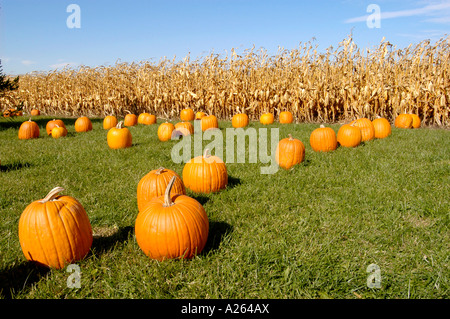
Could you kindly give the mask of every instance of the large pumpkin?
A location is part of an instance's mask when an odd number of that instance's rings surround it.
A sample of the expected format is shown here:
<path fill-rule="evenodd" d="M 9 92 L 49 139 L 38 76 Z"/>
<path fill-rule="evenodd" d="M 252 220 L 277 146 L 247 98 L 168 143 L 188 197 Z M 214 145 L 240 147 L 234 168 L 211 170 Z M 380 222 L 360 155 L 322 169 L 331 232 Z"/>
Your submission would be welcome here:
<path fill-rule="evenodd" d="M 316 151 L 326 152 L 334 150 L 337 148 L 337 138 L 336 134 L 333 129 L 329 127 L 325 127 L 324 125 L 320 125 L 320 127 L 313 130 L 310 136 L 310 146 L 314 149 L 312 150 Z"/>
<path fill-rule="evenodd" d="M 18 138 L 21 139 L 28 139 L 37 138 L 40 136 L 40 132 L 39 127 L 36 122 L 35 122 L 30 119 L 27 121 L 23 122 L 19 128 L 18 134 Z"/>
<path fill-rule="evenodd" d="M 240 114 L 235 114 L 232 118 L 232 126 L 235 128 L 242 128 L 248 126 L 249 122 L 249 119 L 247 114 L 243 113 L 238 113 Z"/>
<path fill-rule="evenodd" d="M 187 109 L 183 109 L 180 113 L 180 117 L 181 121 L 185 122 L 189 121 L 193 121 L 195 119 L 195 115 L 193 110 L 189 108 L 185 108 Z"/>
<path fill-rule="evenodd" d="M 170 181 L 173 176 L 177 177 L 172 187 L 171 191 L 171 195 L 180 194 L 186 194 L 185 187 L 179 175 L 175 171 L 161 167 L 151 171 L 141 178 L 138 184 L 137 189 L 137 198 L 138 210 L 142 211 L 149 201 L 154 198 L 164 195 L 164 193 Z"/>
<path fill-rule="evenodd" d="M 160 124 L 157 131 L 157 134 L 160 141 L 167 141 L 171 139 L 173 131 L 175 130 L 175 128 L 173 124 L 169 122 L 165 122 L 165 123 Z"/>
<path fill-rule="evenodd" d="M 264 125 L 272 124 L 274 121 L 274 117 L 272 113 L 265 113 L 260 116 L 260 123 Z"/>
<path fill-rule="evenodd" d="M 374 127 L 375 137 L 375 138 L 380 139 L 388 137 L 391 133 L 391 131 L 392 131 L 390 122 L 385 118 L 378 117 L 372 121 Z"/>
<path fill-rule="evenodd" d="M 293 116 L 291 112 L 288 111 L 284 111 L 279 114 L 279 122 L 282 124 L 288 124 L 293 122 Z"/>
<path fill-rule="evenodd" d="M 356 126 L 360 128 L 361 132 L 362 139 L 361 141 L 363 142 L 372 140 L 375 136 L 375 132 L 374 127 L 372 123 L 372 121 L 367 118 L 360 118 L 358 119 L 353 121 L 349 124 L 353 124 Z"/>
<path fill-rule="evenodd" d="M 404 129 L 412 128 L 413 120 L 411 114 L 409 114 L 403 113 L 405 114 L 401 114 L 396 117 L 394 123 L 395 127 L 400 128 L 406 128 Z"/>
<path fill-rule="evenodd" d="M 304 160 L 305 156 L 305 146 L 300 140 L 293 138 L 291 134 L 289 134 L 288 137 L 281 140 L 279 142 L 276 149 L 276 161 L 279 166 L 285 169 L 289 169 L 295 165 L 300 163 Z"/>
<path fill-rule="evenodd" d="M 75 131 L 78 132 L 84 132 L 91 131 L 92 129 L 92 123 L 88 117 L 84 116 L 77 118 L 77 120 L 75 122 Z"/>
<path fill-rule="evenodd" d="M 103 128 L 106 130 L 108 130 L 112 128 L 117 126 L 118 122 L 117 118 L 115 116 L 111 115 L 107 116 L 106 116 L 103 121 Z"/>
<path fill-rule="evenodd" d="M 60 269 L 66 265 L 80 260 L 85 257 L 89 251 L 93 241 L 91 225 L 87 214 L 80 202 L 73 197 L 57 195 L 64 189 L 58 187 L 51 190 L 45 198 L 41 200 L 35 201 L 28 205 L 20 216 L 18 228 L 19 232 L 19 240 L 24 255 L 26 259 L 48 267 Z"/>
<path fill-rule="evenodd" d="M 165 195 L 152 199 L 147 205 L 143 211 L 139 212 L 135 222 L 135 234 L 138 245 L 145 254 L 152 259 L 161 260 L 167 259 L 184 258 L 188 259 L 193 257 L 201 252 L 205 246 L 208 238 L 209 226 L 209 222 L 208 217 L 202 205 L 196 200 L 185 195 L 171 195 L 171 189 L 177 177 L 173 176 L 165 191 Z"/>
<path fill-rule="evenodd" d="M 337 141 L 341 146 L 346 147 L 354 147 L 358 146 L 361 142 L 362 140 L 362 136 L 360 128 L 355 125 L 355 123 L 351 123 L 353 124 L 345 124 L 340 127 L 337 134 Z"/>
<path fill-rule="evenodd" d="M 185 187 L 188 188 L 194 192 L 201 193 L 207 193 L 216 192 L 226 187 L 228 182 L 227 170 L 224 162 L 219 157 L 208 154 L 209 150 L 206 148 L 203 156 L 198 156 L 188 161 L 183 168 L 182 176 Z"/>
<path fill-rule="evenodd" d="M 218 120 L 216 116 L 214 115 L 208 115 L 210 116 L 205 116 L 201 118 L 201 127 L 202 131 L 206 131 L 207 129 L 211 129 L 218 128 Z"/>
<path fill-rule="evenodd" d="M 112 149 L 118 149 L 127 148 L 132 146 L 132 136 L 130 130 L 127 128 L 122 126 L 124 121 L 120 121 L 117 125 L 117 126 L 110 129 L 107 134 L 107 142 L 108 146 Z"/>
<path fill-rule="evenodd" d="M 48 121 L 46 125 L 46 131 L 49 136 L 52 134 L 52 130 L 53 128 L 58 126 L 61 127 L 66 128 L 64 122 L 62 120 L 58 119 L 55 119 Z"/>

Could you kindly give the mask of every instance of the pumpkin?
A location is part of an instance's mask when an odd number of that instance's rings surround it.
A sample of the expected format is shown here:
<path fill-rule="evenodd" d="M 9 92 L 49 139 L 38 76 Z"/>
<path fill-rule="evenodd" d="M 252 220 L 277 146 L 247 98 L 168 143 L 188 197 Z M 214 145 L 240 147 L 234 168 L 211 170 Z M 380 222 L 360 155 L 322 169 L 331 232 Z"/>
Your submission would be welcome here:
<path fill-rule="evenodd" d="M 56 127 L 53 128 L 51 132 L 51 135 L 52 137 L 57 139 L 58 138 L 67 136 L 67 129 L 64 127 L 57 124 Z"/>
<path fill-rule="evenodd" d="M 194 133 L 194 126 L 190 123 L 192 122 L 179 122 L 174 125 L 176 133 L 175 134 L 186 136 Z"/>
<path fill-rule="evenodd" d="M 171 195 L 171 189 L 177 177 L 173 176 L 168 185 L 163 196 L 157 197 L 151 200 L 143 211 L 139 212 L 135 222 L 135 235 L 138 245 L 141 249 L 149 258 L 161 261 L 165 259 L 189 259 L 200 253 L 206 245 L 209 229 L 209 222 L 208 217 L 202 205 L 195 199 L 185 195 Z"/>
<path fill-rule="evenodd" d="M 413 120 L 411 114 L 409 114 L 403 113 L 405 114 L 401 114 L 396 117 L 394 123 L 395 127 L 400 128 L 406 128 L 404 129 L 412 128 Z"/>
<path fill-rule="evenodd" d="M 137 123 L 137 116 L 135 114 L 129 113 L 125 115 L 124 122 L 124 126 L 135 126 Z"/>
<path fill-rule="evenodd" d="M 46 131 L 48 135 L 51 135 L 52 133 L 52 129 L 57 126 L 61 127 L 66 128 L 64 122 L 62 120 L 58 119 L 55 119 L 48 121 L 46 125 Z"/>
<path fill-rule="evenodd" d="M 411 113 L 410 114 L 413 120 L 412 124 L 412 128 L 419 128 L 421 125 L 421 121 L 420 117 L 417 114 Z"/>
<path fill-rule="evenodd" d="M 279 122 L 282 124 L 288 124 L 293 122 L 293 116 L 291 112 L 287 111 L 284 111 L 280 113 L 279 118 Z"/>
<path fill-rule="evenodd" d="M 188 161 L 183 168 L 182 176 L 185 187 L 188 188 L 194 192 L 201 193 L 207 193 L 216 192 L 226 187 L 228 182 L 228 176 L 225 164 L 219 157 L 208 154 L 209 150 L 205 149 L 203 156 L 198 156 Z"/>
<path fill-rule="evenodd" d="M 376 138 L 380 139 L 388 137 L 391 133 L 391 125 L 387 119 L 379 117 L 378 117 L 372 121 L 374 127 L 375 137 Z"/>
<path fill-rule="evenodd" d="M 305 146 L 300 140 L 293 138 L 291 134 L 289 134 L 288 137 L 281 140 L 279 142 L 276 149 L 276 157 L 275 157 L 277 164 L 281 167 L 285 169 L 289 169 L 295 165 L 300 163 L 304 160 L 305 156 Z"/>
<path fill-rule="evenodd" d="M 193 121 L 195 119 L 195 115 L 193 110 L 189 108 L 185 108 L 187 109 L 183 109 L 180 113 L 180 117 L 181 121 L 185 122 L 189 121 Z"/>
<path fill-rule="evenodd" d="M 350 124 L 354 124 L 356 126 L 360 128 L 361 132 L 362 139 L 361 141 L 363 142 L 372 140 L 375 136 L 375 132 L 374 127 L 372 121 L 367 118 L 361 118 L 351 122 Z"/>
<path fill-rule="evenodd" d="M 146 113 L 141 113 L 138 118 L 138 124 L 149 125 L 155 124 L 156 122 L 156 116 L 152 114 Z"/>
<path fill-rule="evenodd" d="M 242 128 L 248 126 L 249 122 L 249 120 L 248 115 L 244 113 L 239 113 L 241 114 L 235 114 L 232 118 L 232 126 L 235 128 Z"/>
<path fill-rule="evenodd" d="M 32 109 L 30 113 L 31 116 L 36 116 L 40 115 L 40 111 L 37 109 Z"/>
<path fill-rule="evenodd" d="M 90 249 L 93 241 L 91 225 L 87 214 L 80 202 L 71 196 L 63 196 L 57 195 L 65 189 L 57 187 L 50 191 L 44 199 L 35 201 L 28 205 L 20 216 L 18 228 L 20 245 L 23 253 L 26 259 L 51 268 L 61 269 L 66 265 L 80 260 L 86 256 Z"/>
<path fill-rule="evenodd" d="M 171 195 L 180 194 L 186 195 L 185 187 L 179 175 L 175 171 L 161 167 L 151 171 L 141 178 L 138 184 L 137 189 L 137 198 L 138 210 L 142 211 L 150 200 L 163 195 L 170 181 L 173 176 L 177 177 L 172 187 L 171 191 Z"/>
<path fill-rule="evenodd" d="M 38 126 L 37 123 L 30 119 L 27 121 L 23 122 L 19 128 L 18 134 L 18 138 L 21 139 L 27 139 L 38 138 L 40 135 L 40 131 Z"/>
<path fill-rule="evenodd" d="M 165 122 L 165 123 L 160 124 L 157 131 L 157 134 L 160 141 L 167 141 L 171 139 L 173 131 L 175 130 L 175 128 L 173 124 L 169 122 Z"/>
<path fill-rule="evenodd" d="M 201 118 L 201 127 L 202 131 L 206 131 L 207 129 L 211 129 L 218 128 L 218 120 L 216 116 L 214 115 L 208 115 L 210 116 L 205 116 Z"/>
<path fill-rule="evenodd" d="M 353 124 L 345 124 L 340 127 L 337 134 L 337 141 L 341 146 L 346 147 L 354 147 L 358 146 L 361 142 L 362 140 L 362 136 L 360 128 L 355 125 L 355 123 L 351 123 Z"/>
<path fill-rule="evenodd" d="M 84 116 L 77 118 L 77 120 L 75 122 L 75 131 L 78 132 L 87 132 L 92 130 L 92 123 L 88 117 Z"/>
<path fill-rule="evenodd" d="M 103 121 L 103 128 L 106 130 L 108 130 L 116 126 L 117 126 L 118 122 L 117 118 L 115 116 L 111 115 L 107 116 L 106 116 Z"/>
<path fill-rule="evenodd" d="M 333 129 L 329 127 L 325 127 L 324 125 L 319 125 L 321 127 L 314 129 L 310 136 L 310 145 L 315 152 L 319 151 L 326 152 L 334 150 L 337 148 L 337 138 L 336 134 Z"/>
<path fill-rule="evenodd" d="M 269 113 L 265 113 L 260 116 L 260 123 L 264 125 L 272 124 L 274 122 L 274 118 L 273 114 Z"/>
<path fill-rule="evenodd" d="M 119 149 L 131 147 L 132 143 L 132 137 L 131 133 L 128 128 L 124 127 L 123 126 L 123 121 L 120 121 L 117 125 L 117 126 L 110 129 L 107 134 L 107 142 L 108 146 L 112 149 Z"/>
<path fill-rule="evenodd" d="M 199 120 L 204 117 L 208 115 L 204 112 L 200 111 L 199 111 L 197 112 L 196 112 L 195 116 L 195 120 Z"/>

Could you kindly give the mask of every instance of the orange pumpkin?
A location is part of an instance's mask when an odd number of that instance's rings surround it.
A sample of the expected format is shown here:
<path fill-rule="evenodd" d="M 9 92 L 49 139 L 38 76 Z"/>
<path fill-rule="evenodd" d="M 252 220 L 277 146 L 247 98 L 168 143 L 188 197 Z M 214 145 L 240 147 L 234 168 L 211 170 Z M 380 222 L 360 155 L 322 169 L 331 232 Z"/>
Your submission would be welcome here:
<path fill-rule="evenodd" d="M 208 217 L 202 205 L 196 200 L 185 195 L 171 195 L 171 189 L 177 177 L 173 176 L 166 189 L 164 196 L 157 197 L 148 202 L 147 206 L 143 211 L 139 212 L 135 222 L 135 232 L 136 240 L 140 248 L 149 258 L 159 260 L 179 258 L 184 258 L 189 259 L 200 253 L 206 245 L 209 229 L 209 222 Z"/>
<path fill-rule="evenodd" d="M 32 109 L 30 113 L 30 115 L 35 116 L 36 116 L 40 115 L 40 111 L 37 109 Z"/>
<path fill-rule="evenodd" d="M 165 123 L 160 124 L 159 128 L 158 126 L 157 134 L 160 141 L 167 141 L 171 139 L 173 131 L 175 130 L 175 128 L 173 124 L 169 122 L 165 122 Z"/>
<path fill-rule="evenodd" d="M 268 125 L 273 123 L 274 121 L 274 117 L 272 113 L 265 113 L 260 116 L 260 123 L 264 125 Z"/>
<path fill-rule="evenodd" d="M 103 121 L 103 128 L 106 130 L 108 130 L 116 126 L 117 126 L 118 122 L 117 118 L 115 116 L 111 115 L 107 116 L 106 116 Z"/>
<path fill-rule="evenodd" d="M 282 124 L 288 124 L 293 122 L 293 116 L 291 112 L 287 111 L 284 111 L 280 113 L 279 118 L 279 122 Z"/>
<path fill-rule="evenodd" d="M 185 122 L 189 121 L 193 121 L 195 119 L 195 115 L 193 110 L 189 108 L 185 108 L 187 109 L 183 109 L 180 113 L 180 117 L 181 121 Z"/>
<path fill-rule="evenodd" d="M 177 177 L 171 190 L 171 195 L 180 194 L 186 194 L 185 187 L 179 175 L 175 171 L 161 167 L 151 171 L 141 178 L 138 184 L 137 189 L 137 198 L 138 210 L 142 211 L 150 200 L 163 195 L 172 177 L 175 176 Z"/>
<path fill-rule="evenodd" d="M 320 127 L 315 129 L 310 136 L 310 144 L 314 151 L 319 151 L 326 152 L 335 150 L 337 147 L 337 138 L 336 134 L 333 129 L 329 127 L 325 127 L 324 125 L 320 125 Z"/>
<path fill-rule="evenodd" d="M 93 239 L 91 225 L 87 214 L 80 202 L 73 197 L 57 195 L 65 189 L 58 187 L 51 190 L 44 199 L 35 201 L 28 205 L 20 216 L 18 228 L 20 245 L 26 259 L 48 267 L 60 269 L 68 264 L 76 262 L 85 257 L 89 251 L 91 247 Z"/>
<path fill-rule="evenodd" d="M 372 140 L 375 136 L 375 132 L 373 124 L 368 118 L 361 118 L 351 122 L 350 124 L 354 124 L 355 126 L 359 127 L 361 131 L 362 141 L 363 142 Z"/>
<path fill-rule="evenodd" d="M 176 133 L 175 134 L 186 136 L 194 133 L 194 127 L 191 122 L 179 122 L 174 125 Z"/>
<path fill-rule="evenodd" d="M 62 120 L 58 119 L 54 119 L 49 121 L 48 121 L 46 125 L 46 131 L 48 135 L 50 135 L 52 134 L 52 130 L 53 128 L 58 126 L 61 127 L 66 128 L 64 122 Z"/>
<path fill-rule="evenodd" d="M 410 114 L 413 120 L 412 124 L 412 128 L 419 128 L 421 125 L 421 120 L 419 116 L 416 114 L 412 113 Z"/>
<path fill-rule="evenodd" d="M 51 136 L 56 139 L 58 138 L 67 136 L 67 129 L 65 127 L 59 126 L 57 123 L 55 127 L 51 130 Z"/>
<path fill-rule="evenodd" d="M 340 127 L 337 134 L 337 141 L 341 146 L 346 147 L 354 147 L 359 146 L 362 140 L 362 136 L 360 128 L 355 125 L 355 123 L 351 123 L 353 124 L 345 124 Z"/>
<path fill-rule="evenodd" d="M 391 125 L 387 119 L 379 117 L 378 117 L 372 121 L 374 127 L 375 137 L 375 138 L 380 139 L 388 137 L 391 133 Z"/>
<path fill-rule="evenodd" d="M 124 122 L 124 126 L 133 126 L 137 125 L 137 116 L 135 114 L 129 113 L 125 115 Z"/>
<path fill-rule="evenodd" d="M 249 120 L 248 115 L 244 113 L 239 113 L 241 114 L 235 114 L 232 118 L 232 126 L 235 128 L 242 128 L 248 126 L 249 122 Z"/>
<path fill-rule="evenodd" d="M 276 161 L 279 166 L 285 169 L 290 169 L 295 165 L 300 163 L 304 161 L 305 155 L 305 146 L 300 140 L 293 138 L 291 134 L 289 134 L 288 137 L 281 140 L 279 142 L 276 149 Z"/>
<path fill-rule="evenodd" d="M 400 128 L 406 128 L 404 129 L 412 128 L 413 120 L 411 114 L 407 114 L 405 113 L 397 116 L 394 122 L 395 127 Z"/>
<path fill-rule="evenodd" d="M 108 146 L 112 149 L 118 149 L 127 148 L 132 146 L 132 136 L 130 130 L 127 128 L 122 126 L 124 121 L 120 121 L 117 125 L 117 126 L 110 129 L 107 134 L 107 142 Z"/>
<path fill-rule="evenodd" d="M 208 115 L 204 112 L 200 111 L 199 111 L 197 112 L 196 112 L 195 116 L 195 120 L 199 120 L 204 117 Z"/>
<path fill-rule="evenodd" d="M 92 123 L 88 117 L 84 116 L 77 118 L 77 120 L 75 122 L 75 131 L 78 132 L 87 132 L 92 130 Z"/>
<path fill-rule="evenodd" d="M 18 138 L 21 139 L 28 139 L 37 138 L 40 136 L 40 132 L 39 127 L 36 122 L 35 122 L 30 119 L 27 121 L 23 122 L 19 128 L 18 134 Z"/>
<path fill-rule="evenodd" d="M 214 115 L 208 115 L 210 116 L 205 116 L 201 118 L 201 127 L 202 131 L 206 131 L 207 129 L 211 129 L 218 128 L 218 120 L 216 116 Z"/>
<path fill-rule="evenodd" d="M 198 156 L 188 161 L 184 166 L 182 174 L 185 187 L 188 188 L 194 192 L 201 193 L 207 193 L 216 192 L 226 187 L 228 183 L 228 176 L 225 164 L 219 157 L 208 154 L 209 150 L 206 149 L 203 156 Z"/>

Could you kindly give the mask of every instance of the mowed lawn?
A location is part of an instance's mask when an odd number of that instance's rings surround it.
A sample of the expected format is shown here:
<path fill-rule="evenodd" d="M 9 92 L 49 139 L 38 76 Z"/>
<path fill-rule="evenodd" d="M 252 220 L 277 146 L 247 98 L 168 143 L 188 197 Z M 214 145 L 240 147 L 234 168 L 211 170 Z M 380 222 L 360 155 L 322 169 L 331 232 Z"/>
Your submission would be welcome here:
<path fill-rule="evenodd" d="M 177 141 L 160 142 L 157 137 L 157 125 L 130 127 L 134 145 L 129 149 L 113 150 L 108 148 L 101 119 L 93 119 L 93 130 L 86 133 L 75 133 L 73 119 L 63 118 L 69 132 L 66 138 L 53 139 L 45 134 L 45 124 L 54 117 L 33 117 L 40 127 L 41 137 L 33 140 L 19 140 L 17 135 L 20 123 L 28 118 L 20 117 L 12 121 L 0 120 L 0 298 L 306 298 L 449 298 L 449 282 L 450 130 L 423 127 L 419 129 L 393 129 L 390 137 L 364 143 L 353 149 L 340 148 L 330 153 L 315 153 L 309 145 L 309 135 L 319 124 L 273 124 L 267 127 L 279 127 L 281 139 L 290 134 L 304 142 L 306 149 L 305 161 L 288 172 L 281 169 L 274 174 L 261 174 L 260 168 L 269 165 L 260 163 L 227 163 L 229 186 L 216 194 L 194 194 L 188 190 L 187 194 L 202 203 L 209 217 L 210 227 L 208 241 L 204 250 L 192 260 L 169 260 L 161 262 L 151 260 L 139 249 L 134 234 L 134 223 L 138 214 L 136 192 L 138 182 L 149 171 L 163 166 L 175 170 L 181 177 L 183 165 L 173 163 L 170 152 Z M 94 241 L 90 252 L 85 259 L 76 263 L 81 269 L 81 288 L 71 288 L 66 284 L 71 272 L 40 268 L 26 261 L 22 253 L 18 238 L 18 219 L 27 205 L 43 197 L 56 185 L 65 188 L 63 194 L 73 196 L 82 203 L 90 219 L 94 234 Z M 381 277 L 380 288 L 367 286 L 368 267 L 372 264 L 378 265 Z M 230 121 L 219 121 L 221 130 L 231 126 Z M 252 122 L 249 127 L 261 128 L 260 123 Z M 340 124 L 332 124 L 336 133 Z"/>

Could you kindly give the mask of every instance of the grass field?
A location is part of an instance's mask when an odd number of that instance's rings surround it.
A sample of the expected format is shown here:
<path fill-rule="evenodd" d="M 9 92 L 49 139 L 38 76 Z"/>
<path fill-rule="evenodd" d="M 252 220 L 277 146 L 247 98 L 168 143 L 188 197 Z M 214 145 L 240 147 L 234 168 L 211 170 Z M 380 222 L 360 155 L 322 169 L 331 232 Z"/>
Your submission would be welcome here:
<path fill-rule="evenodd" d="M 151 170 L 163 166 L 174 170 L 181 176 L 183 164 L 174 164 L 169 156 L 175 141 L 160 142 L 157 137 L 157 125 L 131 127 L 133 147 L 121 150 L 110 150 L 107 145 L 101 119 L 93 119 L 93 131 L 75 134 L 73 118 L 63 119 L 69 131 L 68 137 L 55 140 L 45 135 L 45 125 L 52 117 L 34 117 L 41 129 L 41 137 L 33 140 L 18 140 L 17 134 L 20 123 L 28 118 L 20 117 L 10 121 L 0 120 L 0 298 L 320 298 L 449 298 L 449 282 L 450 130 L 430 128 L 402 130 L 393 127 L 392 135 L 386 139 L 367 142 L 354 149 L 339 148 L 331 153 L 314 153 L 309 144 L 309 135 L 318 124 L 274 124 L 269 127 L 280 127 L 280 139 L 290 133 L 306 145 L 306 160 L 289 171 L 282 170 L 270 175 L 259 174 L 262 164 L 227 164 L 230 185 L 220 193 L 205 195 L 188 194 L 202 203 L 209 217 L 210 229 L 207 245 L 201 254 L 191 260 L 172 260 L 161 262 L 150 260 L 142 253 L 134 237 L 134 224 L 137 214 L 136 188 L 140 179 Z M 64 194 L 77 198 L 83 205 L 90 219 L 95 234 L 91 251 L 85 259 L 77 263 L 81 270 L 81 289 L 67 288 L 68 271 L 38 268 L 24 259 L 18 239 L 18 222 L 20 215 L 28 204 L 43 197 L 55 186 L 65 187 Z M 368 288 L 366 268 L 371 264 L 379 265 L 381 273 L 381 288 Z M 230 122 L 219 121 L 220 128 L 232 127 Z M 259 123 L 252 122 L 249 127 L 261 127 Z M 337 132 L 339 125 L 333 123 L 332 128 Z"/>

